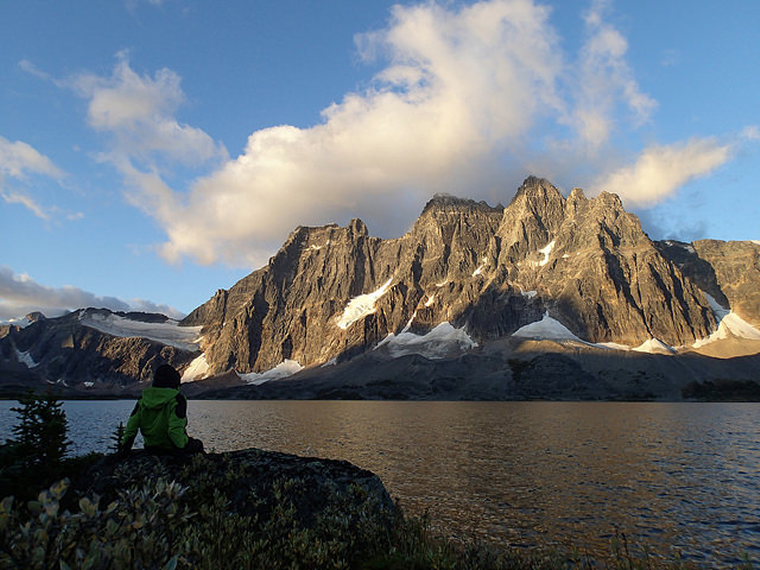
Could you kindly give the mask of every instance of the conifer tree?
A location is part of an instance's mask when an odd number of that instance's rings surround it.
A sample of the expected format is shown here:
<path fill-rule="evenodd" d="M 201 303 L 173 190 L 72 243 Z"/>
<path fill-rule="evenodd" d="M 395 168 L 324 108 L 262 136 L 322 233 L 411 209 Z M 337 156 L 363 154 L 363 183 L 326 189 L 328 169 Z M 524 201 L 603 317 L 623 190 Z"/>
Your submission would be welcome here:
<path fill-rule="evenodd" d="M 15 438 L 8 443 L 14 444 L 19 459 L 29 467 L 51 467 L 59 464 L 65 455 L 71 443 L 67 438 L 68 422 L 61 401 L 49 395 L 42 397 L 29 396 L 19 400 L 21 406 L 10 409 L 18 414 L 19 423 L 12 428 Z"/>

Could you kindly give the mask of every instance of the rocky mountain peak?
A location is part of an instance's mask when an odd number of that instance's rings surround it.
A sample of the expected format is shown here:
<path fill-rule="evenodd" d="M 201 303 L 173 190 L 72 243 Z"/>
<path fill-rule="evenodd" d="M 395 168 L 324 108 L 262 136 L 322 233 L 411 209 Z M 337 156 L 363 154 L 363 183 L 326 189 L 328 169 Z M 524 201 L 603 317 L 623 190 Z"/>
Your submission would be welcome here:
<path fill-rule="evenodd" d="M 560 201 L 564 202 L 564 198 L 559 190 L 552 184 L 548 180 L 534 176 L 529 176 L 524 180 L 522 184 L 518 189 L 512 201 L 512 204 L 518 203 L 522 201 L 537 205 L 543 202 L 553 202 Z"/>
<path fill-rule="evenodd" d="M 477 201 L 470 199 L 457 197 L 446 193 L 436 193 L 427 203 L 423 209 L 422 216 L 428 213 L 443 212 L 453 212 L 480 211 L 485 213 L 500 212 L 503 208 L 500 206 L 491 206 L 484 201 Z"/>
<path fill-rule="evenodd" d="M 438 193 L 428 202 L 409 234 L 389 241 L 369 236 L 366 225 L 357 218 L 345 226 L 298 227 L 269 265 L 257 271 L 195 311 L 186 321 L 204 325 L 205 355 L 213 373 L 234 369 L 243 374 L 270 370 L 289 359 L 307 367 L 361 355 L 392 334 L 425 335 L 443 323 L 464 331 L 476 342 L 508 335 L 548 313 L 574 334 L 590 342 L 616 342 L 636 346 L 654 337 L 675 346 L 709 335 L 715 324 L 703 298 L 675 267 L 662 257 L 641 229 L 638 219 L 624 210 L 618 196 L 605 193 L 590 199 L 576 188 L 567 199 L 548 180 L 528 176 L 507 208 Z"/>

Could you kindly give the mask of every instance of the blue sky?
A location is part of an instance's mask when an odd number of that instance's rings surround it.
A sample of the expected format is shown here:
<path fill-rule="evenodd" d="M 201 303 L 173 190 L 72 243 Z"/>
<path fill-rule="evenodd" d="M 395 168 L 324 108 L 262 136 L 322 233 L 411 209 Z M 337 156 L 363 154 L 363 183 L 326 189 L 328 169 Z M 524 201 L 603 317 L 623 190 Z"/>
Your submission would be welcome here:
<path fill-rule="evenodd" d="M 580 185 L 590 196 L 604 189 L 619 193 L 653 238 L 760 239 L 760 80 L 758 76 L 760 3 L 750 0 L 711 2 L 489 0 L 481 2 L 362 2 L 138 0 L 62 2 L 32 1 L 0 3 L 0 218 L 6 235 L 0 265 L 0 321 L 38 308 L 49 314 L 88 305 L 186 313 L 268 260 L 294 227 L 363 218 L 376 236 L 395 237 L 406 231 L 430 196 L 439 191 L 506 204 L 525 175 L 545 176 L 566 191 Z"/>

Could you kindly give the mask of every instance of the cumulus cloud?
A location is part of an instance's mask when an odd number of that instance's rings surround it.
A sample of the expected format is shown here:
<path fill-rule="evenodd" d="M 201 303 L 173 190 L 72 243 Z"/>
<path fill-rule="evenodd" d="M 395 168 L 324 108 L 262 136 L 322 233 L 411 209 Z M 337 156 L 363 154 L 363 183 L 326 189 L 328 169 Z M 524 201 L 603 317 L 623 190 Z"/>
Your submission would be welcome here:
<path fill-rule="evenodd" d="M 100 296 L 72 286 L 56 288 L 42 285 L 26 274 L 16 274 L 11 268 L 0 266 L 0 320 L 16 319 L 34 311 L 40 311 L 48 317 L 58 316 L 72 310 L 89 307 L 104 308 L 116 311 L 140 311 L 161 313 L 174 318 L 180 318 L 184 315 L 173 307 L 156 304 L 147 300 L 137 299 L 126 301 L 114 297 Z"/>
<path fill-rule="evenodd" d="M 181 78 L 168 68 L 157 71 L 153 77 L 136 73 L 130 66 L 127 52 L 120 52 L 117 56 L 117 63 L 110 78 L 89 74 L 82 74 L 72 80 L 73 87 L 80 95 L 89 99 L 88 119 L 91 126 L 114 137 L 113 153 L 106 157 L 117 162 L 128 159 L 138 161 L 147 167 L 155 167 L 155 156 L 164 156 L 179 163 L 191 165 L 208 161 L 218 157 L 227 157 L 226 150 L 202 130 L 176 121 L 174 114 L 185 99 L 181 87 Z"/>
<path fill-rule="evenodd" d="M 611 160 L 611 141 L 617 130 L 638 127 L 650 119 L 657 103 L 641 89 L 627 60 L 628 40 L 606 19 L 610 8 L 605 0 L 593 0 L 581 22 L 585 38 L 578 54 L 568 54 L 551 23 L 551 10 L 533 0 L 485 0 L 470 4 L 429 2 L 394 7 L 386 27 L 355 38 L 361 57 L 382 67 L 365 89 L 352 92 L 322 111 L 321 122 L 308 128 L 282 124 L 252 132 L 242 153 L 233 159 L 207 133 L 178 121 L 174 116 L 185 99 L 178 74 L 165 68 L 150 76 L 134 72 L 125 54 L 120 54 L 111 77 L 88 74 L 75 79 L 76 90 L 89 100 L 88 117 L 92 127 L 110 135 L 112 145 L 105 157 L 120 170 L 132 191 L 130 200 L 161 223 L 169 238 L 160 250 L 167 259 L 193 258 L 203 263 L 224 262 L 256 266 L 266 261 L 295 225 L 316 225 L 361 216 L 376 233 L 396 236 L 405 230 L 429 195 L 444 191 L 484 199 L 508 200 L 521 176 L 531 173 L 553 176 L 560 171 L 577 186 L 592 180 L 587 168 L 604 171 Z M 635 165 L 596 179 L 599 184 L 612 184 L 635 204 L 652 204 L 692 178 L 707 173 L 730 156 L 715 143 L 692 141 L 646 151 Z M 173 165 L 205 163 L 218 165 L 183 190 L 171 187 L 166 174 Z M 660 151 L 678 162 L 668 165 L 655 154 Z M 655 170 L 665 176 L 665 181 L 650 180 Z"/>
<path fill-rule="evenodd" d="M 318 224 L 369 213 L 370 222 L 386 229 L 397 224 L 398 212 L 391 204 L 414 199 L 421 202 L 434 191 L 457 191 L 494 182 L 493 171 L 500 153 L 519 146 L 538 115 L 561 106 L 555 83 L 562 66 L 556 37 L 548 23 L 549 9 L 525 0 L 481 2 L 455 10 L 432 4 L 394 8 L 388 28 L 357 38 L 363 56 L 377 57 L 389 62 L 367 91 L 351 93 L 322 112 L 323 122 L 311 128 L 280 126 L 253 132 L 242 155 L 195 185 L 186 201 L 177 200 L 161 219 L 171 239 L 164 249 L 168 256 L 192 255 L 204 262 L 214 262 L 220 255 L 259 263 L 261 244 L 269 252 L 297 223 Z M 373 209 L 380 196 L 389 206 Z"/>
<path fill-rule="evenodd" d="M 26 187 L 37 177 L 44 177 L 60 180 L 65 176 L 64 172 L 59 168 L 46 156 L 24 141 L 11 141 L 4 137 L 0 136 L 0 196 L 7 204 L 19 204 L 24 206 L 36 216 L 49 222 L 56 208 L 47 208 L 41 205 Z"/>
<path fill-rule="evenodd" d="M 731 158 L 732 146 L 720 143 L 714 138 L 694 138 L 686 142 L 663 146 L 655 145 L 648 148 L 638 157 L 635 163 L 601 176 L 592 186 L 593 191 L 605 190 L 620 195 L 628 204 L 636 206 L 648 206 L 654 204 L 671 195 L 690 180 L 710 173 L 727 162 Z"/>

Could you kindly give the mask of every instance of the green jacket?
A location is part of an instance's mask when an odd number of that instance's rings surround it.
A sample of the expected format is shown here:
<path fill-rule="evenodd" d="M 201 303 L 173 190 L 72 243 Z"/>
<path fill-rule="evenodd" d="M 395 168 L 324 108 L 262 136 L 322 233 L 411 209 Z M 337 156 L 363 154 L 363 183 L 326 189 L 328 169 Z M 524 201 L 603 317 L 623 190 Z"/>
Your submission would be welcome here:
<path fill-rule="evenodd" d="M 188 437 L 186 432 L 187 420 L 186 415 L 187 401 L 177 388 L 149 387 L 144 390 L 141 398 L 137 403 L 128 421 L 122 441 L 123 447 L 130 449 L 139 429 L 143 436 L 145 446 L 169 449 L 184 448 L 188 442 Z"/>

